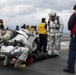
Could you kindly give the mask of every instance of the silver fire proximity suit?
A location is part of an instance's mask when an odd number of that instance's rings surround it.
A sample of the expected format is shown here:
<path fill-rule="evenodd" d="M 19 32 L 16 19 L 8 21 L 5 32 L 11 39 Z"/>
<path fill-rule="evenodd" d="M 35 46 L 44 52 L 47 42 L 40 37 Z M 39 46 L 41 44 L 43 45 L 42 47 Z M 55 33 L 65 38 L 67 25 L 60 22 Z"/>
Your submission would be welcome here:
<path fill-rule="evenodd" d="M 51 40 L 50 45 L 48 41 L 48 48 L 51 49 L 52 53 L 54 52 L 59 53 L 60 52 L 61 40 L 63 36 L 63 29 L 64 25 L 59 15 L 58 17 L 55 12 L 51 12 L 49 15 L 48 26 L 49 33 Z"/>
<path fill-rule="evenodd" d="M 15 37 L 8 41 L 11 42 L 9 43 L 16 42 L 17 44 L 16 45 L 14 44 L 16 46 L 11 45 L 7 46 L 3 45 L 1 48 L 1 51 L 2 53 L 5 52 L 13 54 L 17 53 L 20 54 L 20 55 L 17 60 L 15 64 L 15 66 L 18 66 L 18 68 L 24 68 L 25 66 L 26 65 L 22 65 L 21 62 L 24 62 L 22 61 L 26 62 L 29 52 L 30 48 L 30 43 L 28 41 L 28 36 L 29 32 L 27 30 L 23 29 L 20 30 L 16 32 L 18 32 L 18 33 Z M 7 56 L 5 56 L 4 66 L 5 64 L 6 66 L 7 60 Z M 23 44 L 22 45 L 18 45 L 18 44 L 19 43 Z M 17 42 L 18 42 L 18 43 L 17 43 Z"/>

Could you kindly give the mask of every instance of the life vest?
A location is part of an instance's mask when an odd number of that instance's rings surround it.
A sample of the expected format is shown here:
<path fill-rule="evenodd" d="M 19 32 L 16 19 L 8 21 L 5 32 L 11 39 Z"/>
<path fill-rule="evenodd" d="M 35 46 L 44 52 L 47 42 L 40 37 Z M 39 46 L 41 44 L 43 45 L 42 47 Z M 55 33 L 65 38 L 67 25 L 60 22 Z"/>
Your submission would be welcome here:
<path fill-rule="evenodd" d="M 76 23 L 75 21 L 73 29 L 71 30 L 70 35 L 71 35 L 76 32 Z"/>
<path fill-rule="evenodd" d="M 73 35 L 71 34 L 76 33 L 76 22 L 75 20 L 74 26 L 70 32 L 70 35 Z M 76 12 L 75 13 L 76 15 Z"/>
<path fill-rule="evenodd" d="M 38 26 L 39 34 L 47 34 L 47 29 L 45 29 L 45 27 L 46 23 L 40 23 Z"/>

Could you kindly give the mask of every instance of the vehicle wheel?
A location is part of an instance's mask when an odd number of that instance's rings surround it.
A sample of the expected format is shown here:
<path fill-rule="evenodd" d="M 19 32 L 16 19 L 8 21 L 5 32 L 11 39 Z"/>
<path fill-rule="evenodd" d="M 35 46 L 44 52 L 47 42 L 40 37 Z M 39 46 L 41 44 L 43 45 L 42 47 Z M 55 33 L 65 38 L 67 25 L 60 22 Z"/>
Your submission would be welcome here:
<path fill-rule="evenodd" d="M 36 38 L 33 43 L 32 46 L 32 53 L 37 53 L 39 49 L 39 38 Z"/>

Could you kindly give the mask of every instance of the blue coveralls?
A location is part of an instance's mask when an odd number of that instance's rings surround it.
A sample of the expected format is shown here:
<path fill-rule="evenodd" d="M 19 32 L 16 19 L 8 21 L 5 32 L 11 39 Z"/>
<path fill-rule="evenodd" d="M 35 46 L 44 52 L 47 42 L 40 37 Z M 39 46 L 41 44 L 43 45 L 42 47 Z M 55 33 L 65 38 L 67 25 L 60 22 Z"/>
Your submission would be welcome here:
<path fill-rule="evenodd" d="M 70 70 L 74 70 L 75 63 L 76 57 L 76 41 L 72 38 L 71 37 L 69 48 L 68 61 L 68 67 Z"/>
<path fill-rule="evenodd" d="M 73 33 L 75 33 L 75 37 L 71 36 L 71 38 L 69 46 L 69 50 L 68 59 L 67 64 L 68 62 L 68 67 L 70 70 L 74 70 L 75 63 L 76 57 L 76 32 Z M 76 21 L 76 14 L 74 13 L 73 13 L 70 18 L 68 22 L 68 29 L 71 31 L 73 28 Z M 73 35 L 73 34 L 72 33 L 72 35 Z"/>

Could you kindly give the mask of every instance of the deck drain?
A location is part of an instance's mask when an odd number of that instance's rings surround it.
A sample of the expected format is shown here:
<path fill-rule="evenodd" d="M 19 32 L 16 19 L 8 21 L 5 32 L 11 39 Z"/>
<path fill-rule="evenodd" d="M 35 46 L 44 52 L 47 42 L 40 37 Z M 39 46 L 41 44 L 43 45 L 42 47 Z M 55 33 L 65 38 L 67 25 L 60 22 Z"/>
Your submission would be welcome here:
<path fill-rule="evenodd" d="M 41 65 L 37 65 L 34 67 L 39 68 L 43 68 L 43 66 Z"/>

